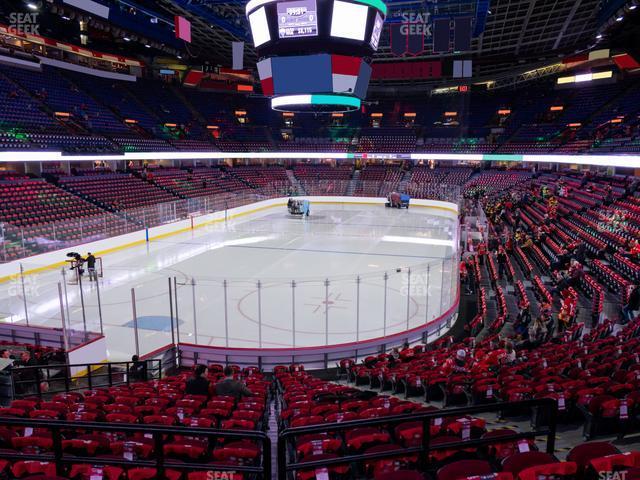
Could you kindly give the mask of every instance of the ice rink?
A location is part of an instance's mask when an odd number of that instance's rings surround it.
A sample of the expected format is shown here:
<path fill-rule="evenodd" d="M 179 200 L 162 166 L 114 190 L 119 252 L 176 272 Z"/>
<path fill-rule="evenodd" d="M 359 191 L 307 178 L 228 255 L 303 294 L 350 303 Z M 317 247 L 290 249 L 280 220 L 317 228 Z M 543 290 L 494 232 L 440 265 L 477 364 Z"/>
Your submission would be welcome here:
<path fill-rule="evenodd" d="M 100 307 L 110 360 L 128 359 L 135 350 L 132 293 L 134 289 L 140 353 L 146 353 L 172 342 L 169 282 L 177 284 L 177 295 L 170 299 L 179 320 L 173 336 L 183 342 L 236 347 L 300 347 L 349 342 L 384 336 L 418 326 L 440 315 L 455 299 L 457 264 L 454 253 L 457 242 L 457 217 L 455 212 L 431 207 L 413 207 L 408 210 L 389 209 L 378 205 L 312 204 L 310 218 L 291 217 L 284 207 L 275 207 L 225 222 L 220 222 L 103 256 L 104 277 L 99 280 Z M 61 268 L 24 276 L 29 324 L 61 327 L 58 282 L 63 282 Z M 86 278 L 81 286 L 64 283 L 63 304 L 72 329 L 100 330 L 97 286 Z M 6 321 L 24 321 L 25 316 L 21 282 L 17 280 L 3 285 L 0 294 L 0 312 Z M 86 255 L 85 249 L 77 246 L 74 250 Z"/>

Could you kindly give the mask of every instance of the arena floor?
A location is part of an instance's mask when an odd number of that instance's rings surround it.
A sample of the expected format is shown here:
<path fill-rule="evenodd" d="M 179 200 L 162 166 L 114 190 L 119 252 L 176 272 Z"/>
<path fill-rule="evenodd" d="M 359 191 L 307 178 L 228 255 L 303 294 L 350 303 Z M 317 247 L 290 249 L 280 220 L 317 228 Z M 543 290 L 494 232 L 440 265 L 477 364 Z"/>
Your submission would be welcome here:
<path fill-rule="evenodd" d="M 232 347 L 299 347 L 341 343 L 383 336 L 416 327 L 436 317 L 450 306 L 455 296 L 457 262 L 451 259 L 457 241 L 457 218 L 454 212 L 433 208 L 389 209 L 373 205 L 313 204 L 309 218 L 292 217 L 281 206 L 112 253 L 103 258 L 104 277 L 100 279 L 101 310 L 110 360 L 128 359 L 135 348 L 131 289 L 135 290 L 140 352 L 146 353 L 169 343 L 171 338 L 168 278 L 176 277 L 180 341 L 223 346 L 227 344 Z M 60 327 L 60 307 L 57 284 L 63 278 L 60 269 L 26 276 L 27 305 L 30 324 Z M 84 279 L 81 298 L 79 285 L 66 285 L 66 298 L 72 329 L 83 329 L 82 301 L 88 330 L 99 331 L 99 317 L 96 285 Z M 21 287 L 14 283 L 0 292 L 1 312 L 15 322 L 25 319 Z M 76 251 L 86 255 L 85 249 L 77 246 Z"/>

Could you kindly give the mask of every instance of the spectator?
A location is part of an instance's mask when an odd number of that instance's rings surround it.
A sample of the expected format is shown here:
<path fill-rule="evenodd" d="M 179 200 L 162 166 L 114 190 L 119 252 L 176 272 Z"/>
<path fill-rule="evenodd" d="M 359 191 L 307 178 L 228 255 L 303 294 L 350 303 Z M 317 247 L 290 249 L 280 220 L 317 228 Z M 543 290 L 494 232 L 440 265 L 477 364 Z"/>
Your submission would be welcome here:
<path fill-rule="evenodd" d="M 191 395 L 207 395 L 208 397 L 210 383 L 206 376 L 207 369 L 205 365 L 200 365 L 196 366 L 193 373 L 193 377 L 187 381 L 186 386 L 185 393 Z"/>
<path fill-rule="evenodd" d="M 474 258 L 473 256 L 469 256 L 466 261 L 467 265 L 467 287 L 470 293 L 473 293 L 477 288 L 477 282 L 475 276 L 475 271 Z"/>
<path fill-rule="evenodd" d="M 225 379 L 215 385 L 215 394 L 221 396 L 231 396 L 238 399 L 242 396 L 253 396 L 253 393 L 241 382 L 233 378 L 233 369 L 229 366 L 225 366 L 224 371 Z"/>
<path fill-rule="evenodd" d="M 632 239 L 629 243 L 629 251 L 628 256 L 636 260 L 640 260 L 640 242 L 634 239 Z"/>
<path fill-rule="evenodd" d="M 509 234 L 507 232 L 505 240 L 505 249 L 508 254 L 511 254 L 513 251 L 513 237 Z"/>
<path fill-rule="evenodd" d="M 459 265 L 460 273 L 460 279 L 462 284 L 465 285 L 465 293 L 469 294 L 470 293 L 471 293 L 469 285 L 469 281 L 468 268 L 465 259 L 461 260 Z"/>
<path fill-rule="evenodd" d="M 390 355 L 389 360 L 390 367 L 395 367 L 400 361 L 400 352 L 398 348 L 396 347 L 397 348 L 393 348 Z"/>
<path fill-rule="evenodd" d="M 131 360 L 132 364 L 129 368 L 129 374 L 132 380 L 137 381 L 147 381 L 147 366 L 146 362 L 140 360 L 138 355 L 133 355 Z"/>
<path fill-rule="evenodd" d="M 575 258 L 578 262 L 582 264 L 585 261 L 586 257 L 586 247 L 584 243 L 583 242 L 579 242 L 575 247 L 573 251 L 573 258 Z"/>
<path fill-rule="evenodd" d="M 556 288 L 551 292 L 559 294 L 565 290 L 570 287 L 577 288 L 584 273 L 582 266 L 576 259 L 571 259 L 568 271 L 565 273 L 561 273 Z"/>
<path fill-rule="evenodd" d="M 504 274 L 506 270 L 507 259 L 507 255 L 504 248 L 501 245 L 499 248 L 496 256 L 498 264 L 498 275 L 499 279 L 502 279 Z"/>
<path fill-rule="evenodd" d="M 38 373 L 35 368 L 29 368 L 29 370 L 19 371 L 18 378 L 19 383 L 15 386 L 16 392 L 26 394 L 34 394 L 37 390 L 37 383 Z M 17 367 L 34 367 L 38 366 L 38 362 L 32 356 L 30 351 L 26 350 L 21 353 L 20 359 L 13 363 Z"/>
<path fill-rule="evenodd" d="M 534 321 L 529 328 L 528 333 L 528 348 L 534 348 L 538 346 L 543 343 L 547 335 L 548 331 L 546 327 L 545 323 L 542 317 L 537 317 Z"/>
<path fill-rule="evenodd" d="M 516 358 L 516 353 L 512 343 L 511 342 L 507 342 L 505 348 L 505 353 L 501 363 L 509 365 L 515 363 L 517 356 Z"/>
<path fill-rule="evenodd" d="M 477 250 L 479 258 L 479 262 L 480 266 L 484 266 L 484 259 L 487 254 L 487 247 L 484 241 L 485 240 L 481 240 L 478 246 Z"/>
<path fill-rule="evenodd" d="M 9 406 L 12 400 L 13 394 L 12 390 L 11 373 L 12 365 L 7 365 L 4 369 L 0 370 L 0 406 L 5 407 Z M 8 359 L 8 357 L 3 356 L 8 354 L 8 350 L 2 350 L 3 358 Z"/>
<path fill-rule="evenodd" d="M 442 371 L 443 375 L 449 375 L 457 373 L 468 373 L 469 369 L 467 359 L 467 352 L 463 349 L 459 349 L 456 353 L 455 358 L 450 358 L 446 360 L 442 367 Z"/>
<path fill-rule="evenodd" d="M 623 317 L 623 321 L 630 321 L 634 318 L 635 314 L 634 312 L 640 309 L 640 286 L 636 285 L 631 288 L 629 293 L 627 303 L 622 307 Z"/>
<path fill-rule="evenodd" d="M 558 327 L 560 332 L 570 327 L 574 320 L 576 312 L 577 306 L 577 298 L 573 297 L 575 296 L 568 291 L 563 296 L 564 298 L 562 299 L 560 311 L 558 315 Z"/>
<path fill-rule="evenodd" d="M 529 324 L 531 320 L 530 309 L 529 310 L 530 304 L 526 299 L 522 299 L 518 301 L 518 314 L 516 324 L 521 323 L 525 325 Z"/>

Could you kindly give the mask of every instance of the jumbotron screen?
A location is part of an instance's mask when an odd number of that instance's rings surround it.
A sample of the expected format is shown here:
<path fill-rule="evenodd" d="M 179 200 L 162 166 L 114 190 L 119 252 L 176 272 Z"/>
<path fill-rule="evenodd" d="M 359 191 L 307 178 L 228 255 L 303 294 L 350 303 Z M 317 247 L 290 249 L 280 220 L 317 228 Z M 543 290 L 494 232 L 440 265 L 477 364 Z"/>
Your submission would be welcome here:
<path fill-rule="evenodd" d="M 278 24 L 278 31 L 280 39 L 288 38 L 313 37 L 318 35 L 317 8 L 315 0 L 299 0 L 301 1 L 277 2 Z"/>
<path fill-rule="evenodd" d="M 296 0 L 286 1 L 264 0 L 251 0 L 247 5 L 246 9 L 256 49 L 260 58 L 279 55 L 298 55 L 308 52 L 323 52 L 347 55 L 370 56 L 377 49 L 387 6 L 380 0 Z"/>

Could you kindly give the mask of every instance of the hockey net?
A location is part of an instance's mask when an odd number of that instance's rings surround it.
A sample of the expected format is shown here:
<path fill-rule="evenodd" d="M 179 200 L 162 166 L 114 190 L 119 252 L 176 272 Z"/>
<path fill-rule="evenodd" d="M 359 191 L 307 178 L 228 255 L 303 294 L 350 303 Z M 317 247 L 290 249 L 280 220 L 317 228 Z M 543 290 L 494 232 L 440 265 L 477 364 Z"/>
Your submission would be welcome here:
<path fill-rule="evenodd" d="M 67 276 L 68 284 L 78 284 L 80 280 L 80 270 L 82 270 L 82 281 L 90 281 L 89 274 L 86 262 L 83 262 L 79 270 L 78 266 L 78 262 L 74 259 L 69 259 L 66 261 L 69 267 L 69 273 Z M 98 279 L 103 277 L 103 266 L 102 257 L 95 257 L 96 260 L 95 269 Z"/>

